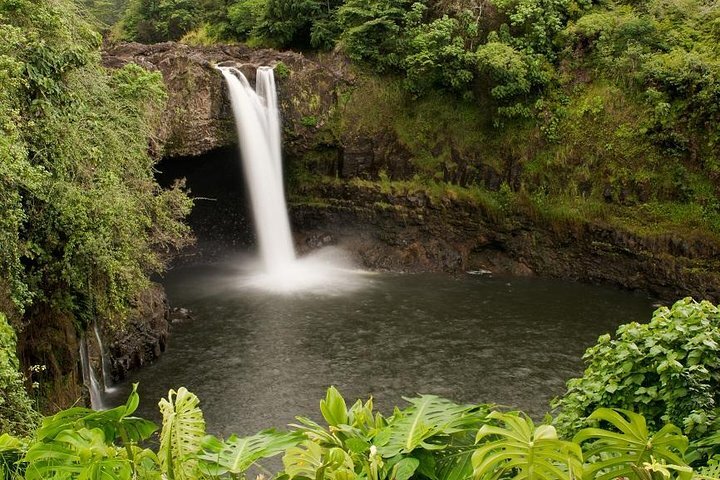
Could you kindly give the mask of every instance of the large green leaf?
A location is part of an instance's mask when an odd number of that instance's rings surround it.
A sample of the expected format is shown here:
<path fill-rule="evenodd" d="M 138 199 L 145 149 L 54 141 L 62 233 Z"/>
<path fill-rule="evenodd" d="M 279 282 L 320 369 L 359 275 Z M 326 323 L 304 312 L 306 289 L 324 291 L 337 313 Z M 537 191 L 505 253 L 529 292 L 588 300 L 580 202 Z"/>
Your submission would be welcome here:
<path fill-rule="evenodd" d="M 637 468 L 642 468 L 645 463 L 660 461 L 682 467 L 687 466 L 682 457 L 688 445 L 688 440 L 675 425 L 668 424 L 655 434 L 649 433 L 644 416 L 626 410 L 599 408 L 588 417 L 588 421 L 603 421 L 612 425 L 618 431 L 612 431 L 600 428 L 587 428 L 580 431 L 573 439 L 578 444 L 589 442 L 585 447 L 585 459 L 596 460 L 587 464 L 584 471 L 584 479 L 609 480 L 619 477 L 638 479 Z M 680 471 L 677 477 L 682 480 L 692 478 L 692 473 Z"/>
<path fill-rule="evenodd" d="M 289 448 L 295 446 L 303 440 L 303 435 L 298 432 L 279 432 L 272 430 L 265 430 L 254 435 L 242 438 L 231 436 L 227 441 L 223 442 L 212 436 L 206 436 L 202 443 L 203 453 L 199 456 L 201 471 L 216 476 L 227 473 L 238 474 L 245 472 L 248 468 L 260 459 L 271 457 L 283 452 Z"/>
<path fill-rule="evenodd" d="M 162 470 L 167 476 L 169 480 L 191 480 L 197 478 L 197 454 L 201 449 L 201 443 L 205 433 L 205 423 L 202 412 L 199 407 L 199 398 L 181 386 L 178 391 L 170 390 L 167 399 L 160 399 L 159 407 L 163 417 L 163 424 L 160 439 L 160 448 L 158 456 Z"/>
<path fill-rule="evenodd" d="M 137 384 L 133 384 L 133 389 L 125 404 L 109 410 L 97 411 L 80 407 L 73 408 L 62 411 L 53 416 L 44 418 L 41 428 L 36 433 L 37 440 L 48 441 L 53 439 L 61 432 L 68 429 L 76 430 L 82 428 L 94 429 L 98 428 L 102 430 L 107 441 L 112 442 L 120 439 L 125 443 L 137 443 L 147 439 L 157 430 L 157 425 L 147 420 L 130 416 L 136 410 L 139 403 L 139 396 L 137 392 Z"/>
<path fill-rule="evenodd" d="M 337 389 L 333 385 L 327 389 L 326 398 L 320 402 L 320 409 L 322 414 L 329 426 L 337 426 L 343 424 L 348 424 L 348 412 L 345 400 Z"/>
<path fill-rule="evenodd" d="M 316 443 L 308 440 L 298 446 L 289 448 L 283 457 L 283 461 L 285 472 L 291 479 L 297 477 L 314 479 L 318 470 L 323 466 L 323 453 L 325 449 Z"/>
<path fill-rule="evenodd" d="M 388 424 L 376 435 L 375 440 L 380 452 L 383 457 L 388 458 L 401 454 L 407 454 L 420 447 L 430 450 L 443 449 L 447 445 L 443 443 L 432 443 L 427 440 L 434 436 L 448 436 L 471 429 L 476 429 L 487 417 L 488 408 L 469 405 L 460 405 L 439 397 L 430 395 L 424 395 L 418 398 L 406 399 L 412 405 L 402 411 L 398 411 L 388 420 Z"/>
<path fill-rule="evenodd" d="M 559 439 L 554 427 L 547 425 L 535 426 L 530 418 L 511 413 L 492 412 L 488 417 L 503 423 L 504 427 L 492 425 L 485 425 L 478 431 L 476 441 L 480 444 L 472 457 L 475 479 L 496 479 L 511 473 L 516 480 L 566 480 L 579 477 L 582 471 L 582 453 L 580 447 L 576 444 Z"/>
<path fill-rule="evenodd" d="M 23 460 L 27 465 L 25 476 L 27 480 L 57 479 L 104 480 L 129 480 L 133 475 L 133 468 L 131 462 L 123 455 L 124 451 L 106 444 L 106 439 L 102 430 L 98 428 L 90 430 L 85 428 L 76 431 L 70 430 L 65 430 L 57 434 L 53 440 L 37 442 L 30 447 Z"/>

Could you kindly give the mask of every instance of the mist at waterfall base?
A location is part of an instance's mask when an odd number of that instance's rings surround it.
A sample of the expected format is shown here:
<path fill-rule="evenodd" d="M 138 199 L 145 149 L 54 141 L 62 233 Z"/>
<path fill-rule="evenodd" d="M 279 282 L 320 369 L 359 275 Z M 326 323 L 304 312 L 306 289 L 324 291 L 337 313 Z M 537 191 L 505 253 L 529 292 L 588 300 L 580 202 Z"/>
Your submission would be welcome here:
<path fill-rule="evenodd" d="M 296 258 L 285 199 L 283 180 L 280 123 L 273 69 L 269 67 L 258 67 L 256 74 L 256 88 L 252 88 L 245 76 L 235 68 L 218 66 L 219 70 L 226 80 L 235 121 L 242 158 L 243 171 L 252 207 L 254 225 L 261 262 L 242 262 L 237 285 L 243 288 L 257 288 L 280 293 L 304 292 L 310 290 L 334 292 L 357 289 L 362 283 L 357 272 L 353 270 L 350 262 L 336 251 L 316 253 L 301 259 Z"/>

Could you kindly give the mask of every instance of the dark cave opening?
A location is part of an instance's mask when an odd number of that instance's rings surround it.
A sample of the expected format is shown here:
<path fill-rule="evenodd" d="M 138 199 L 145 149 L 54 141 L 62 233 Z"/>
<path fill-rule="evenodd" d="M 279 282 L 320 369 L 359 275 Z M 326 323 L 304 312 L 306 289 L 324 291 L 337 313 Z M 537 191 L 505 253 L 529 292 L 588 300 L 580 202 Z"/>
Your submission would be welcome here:
<path fill-rule="evenodd" d="M 255 244 L 249 200 L 246 195 L 240 158 L 235 147 L 214 150 L 200 156 L 171 158 L 165 158 L 156 165 L 156 178 L 162 187 L 168 187 L 180 179 L 185 179 L 189 195 L 194 201 L 194 206 L 187 220 L 197 240 L 196 246 L 181 252 L 178 260 L 188 262 L 211 260 L 224 254 L 246 250 Z"/>

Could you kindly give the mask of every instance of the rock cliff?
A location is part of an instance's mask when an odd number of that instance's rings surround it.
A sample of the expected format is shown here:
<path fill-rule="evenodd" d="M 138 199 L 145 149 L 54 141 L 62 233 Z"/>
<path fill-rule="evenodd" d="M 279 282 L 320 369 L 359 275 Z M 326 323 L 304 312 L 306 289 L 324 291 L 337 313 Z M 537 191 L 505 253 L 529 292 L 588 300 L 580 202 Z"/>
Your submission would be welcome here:
<path fill-rule="evenodd" d="M 209 47 L 194 47 L 172 42 L 150 45 L 127 43 L 106 47 L 103 56 L 103 65 L 115 69 L 131 62 L 150 70 L 161 71 L 170 96 L 156 141 L 152 147 L 158 157 L 180 157 L 197 156 L 215 149 L 235 144 L 236 140 L 231 108 L 223 78 L 213 67 L 218 64 L 233 65 L 240 69 L 252 84 L 257 66 L 266 65 L 275 67 L 284 129 L 286 155 L 301 155 L 323 143 L 335 143 L 324 134 L 335 113 L 339 92 L 354 80 L 343 58 L 329 55 L 320 59 L 311 59 L 299 53 L 250 48 L 242 45 L 221 45 Z"/>
<path fill-rule="evenodd" d="M 686 296 L 720 302 L 720 246 L 710 240 L 681 238 L 676 235 L 640 236 L 600 222 L 587 221 L 560 229 L 520 214 L 497 219 L 473 201 L 445 197 L 438 199 L 421 192 L 384 192 L 379 187 L 345 184 L 329 184 L 307 188 L 298 195 L 291 209 L 300 247 L 307 250 L 337 244 L 352 254 L 360 265 L 371 269 L 414 272 L 431 271 L 462 273 L 469 271 L 481 271 L 501 275 L 535 275 L 614 285 L 644 291 L 659 299 L 670 302 Z"/>

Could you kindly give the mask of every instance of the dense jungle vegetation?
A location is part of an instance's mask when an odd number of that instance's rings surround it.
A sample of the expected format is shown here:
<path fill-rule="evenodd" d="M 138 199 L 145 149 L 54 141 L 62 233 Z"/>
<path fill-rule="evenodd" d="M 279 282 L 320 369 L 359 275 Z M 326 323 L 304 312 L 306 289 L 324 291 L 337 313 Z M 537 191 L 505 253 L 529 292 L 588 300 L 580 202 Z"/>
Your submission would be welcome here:
<path fill-rule="evenodd" d="M 427 0 L 226 0 L 0 0 L 0 362 L 0 475 L 4 478 L 239 478 L 260 459 L 283 453 L 284 479 L 355 479 L 614 479 L 720 478 L 720 313 L 714 305 L 687 300 L 657 311 L 649 325 L 624 325 L 614 338 L 604 337 L 586 353 L 586 375 L 568 383 L 568 393 L 555 402 L 556 416 L 537 425 L 519 412 L 501 412 L 493 405 L 461 405 L 429 395 L 408 399 L 410 405 L 387 416 L 373 410 L 372 400 L 348 405 L 332 387 L 320 407 L 327 427 L 303 417 L 290 433 L 265 431 L 251 437 L 222 439 L 207 437 L 198 398 L 181 387 L 159 403 L 164 418 L 157 450 L 144 447 L 158 427 L 132 415 L 139 400 L 134 393 L 124 406 L 101 412 L 76 407 L 41 420 L 16 357 L 17 332 L 60 317 L 82 332 L 96 317 L 122 323 L 134 299 L 164 265 L 168 253 L 191 240 L 181 220 L 191 206 L 181 186 L 163 191 L 153 179 L 153 131 L 166 95 L 160 76 L 132 65 L 111 72 L 100 65 L 101 30 L 110 38 L 155 42 L 174 39 L 198 45 L 229 41 L 305 51 L 316 56 L 333 50 L 348 56 L 360 73 L 357 89 L 346 96 L 343 114 L 329 130 L 392 131 L 407 149 L 415 170 L 412 183 L 487 189 L 504 196 L 525 195 L 538 205 L 568 208 L 580 216 L 608 215 L 606 208 L 621 208 L 628 224 L 720 237 L 720 5 L 710 0 Z M 481 164 L 498 171 L 497 181 L 483 179 Z M 397 182 L 383 173 L 382 182 Z"/>
<path fill-rule="evenodd" d="M 100 66 L 101 36 L 80 16 L 74 3 L 67 1 L 12 0 L 0 2 L 0 194 L 0 346 L 0 427 L 7 429 L 6 421 L 28 413 L 26 428 L 31 428 L 33 417 L 22 394 L 15 391 L 18 385 L 15 355 L 15 332 L 48 325 L 61 330 L 57 322 L 67 319 L 68 328 L 82 330 L 97 317 L 120 324 L 136 296 L 149 286 L 149 274 L 161 270 L 169 252 L 189 242 L 189 231 L 182 221 L 191 204 L 181 189 L 162 190 L 155 181 L 148 143 L 166 95 L 161 77 L 133 65 L 111 72 Z M 50 356 L 59 352 L 45 352 L 48 357 L 31 359 L 34 363 L 54 368 L 74 368 L 70 359 L 53 360 Z M 54 388 L 47 380 L 39 388 Z M 37 371 L 36 377 L 54 373 Z M 35 392 L 41 399 L 49 392 Z"/>

